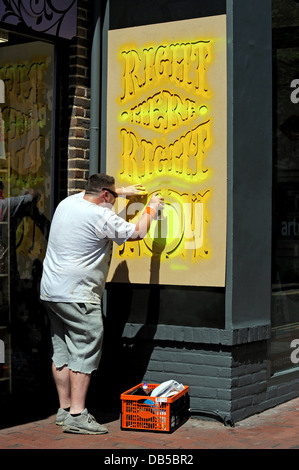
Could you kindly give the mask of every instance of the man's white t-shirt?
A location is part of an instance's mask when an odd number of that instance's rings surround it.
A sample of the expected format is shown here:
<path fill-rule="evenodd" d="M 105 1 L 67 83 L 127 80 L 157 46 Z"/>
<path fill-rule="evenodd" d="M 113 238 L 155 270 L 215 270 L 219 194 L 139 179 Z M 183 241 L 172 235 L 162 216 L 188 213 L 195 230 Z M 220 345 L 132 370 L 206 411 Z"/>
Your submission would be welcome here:
<path fill-rule="evenodd" d="M 41 283 L 41 300 L 57 302 L 73 302 L 100 303 L 107 276 L 111 258 L 113 241 L 120 245 L 130 238 L 135 230 L 135 225 L 127 222 L 118 216 L 109 208 L 96 205 L 83 198 L 84 192 L 68 197 L 59 204 L 52 220 L 46 255 L 43 265 L 43 273 Z"/>

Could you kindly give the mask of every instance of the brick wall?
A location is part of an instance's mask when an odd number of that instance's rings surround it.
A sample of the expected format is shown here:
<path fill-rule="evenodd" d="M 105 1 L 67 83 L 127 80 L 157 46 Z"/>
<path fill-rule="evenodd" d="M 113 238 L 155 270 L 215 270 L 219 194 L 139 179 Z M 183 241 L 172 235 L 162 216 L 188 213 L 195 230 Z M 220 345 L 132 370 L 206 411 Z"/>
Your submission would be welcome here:
<path fill-rule="evenodd" d="M 92 11 L 93 2 L 86 0 L 78 0 L 77 32 L 77 36 L 71 45 L 70 50 L 69 79 L 69 105 L 70 119 L 68 149 L 68 163 L 67 167 L 68 183 L 68 195 L 72 194 L 84 188 L 89 168 L 89 156 L 90 114 L 90 63 Z"/>
<path fill-rule="evenodd" d="M 231 411 L 235 421 L 237 421 L 243 418 L 261 411 L 265 408 L 265 403 L 268 384 L 268 346 L 267 341 L 258 341 L 232 347 L 232 371 L 231 369 L 232 383 L 231 385 L 232 391 L 231 397 L 232 407 Z"/>
<path fill-rule="evenodd" d="M 191 416 L 202 418 L 215 419 L 226 424 L 232 424 L 298 396 L 298 389 L 299 379 L 294 376 L 292 381 L 279 383 L 273 383 L 269 376 L 268 352 L 267 341 L 260 341 L 232 346 L 212 344 L 200 344 L 172 341 L 149 340 L 141 338 L 123 338 L 121 346 L 118 350 L 115 342 L 107 354 L 109 365 L 109 384 L 116 389 L 118 381 L 122 386 L 121 392 L 143 381 L 150 383 L 160 383 L 167 380 L 173 379 L 189 386 Z M 112 352 L 117 352 L 117 363 L 111 362 Z M 103 377 L 98 383 L 103 383 Z M 168 326 L 169 332 L 172 327 Z"/>
<path fill-rule="evenodd" d="M 145 377 L 148 382 L 154 381 L 158 383 L 172 379 L 189 386 L 190 400 L 190 406 L 193 415 L 216 415 L 223 418 L 230 418 L 231 392 L 231 355 L 229 349 L 225 347 L 220 348 L 213 345 L 199 345 L 183 343 L 164 343 L 160 342 L 153 350 L 146 372 Z"/>

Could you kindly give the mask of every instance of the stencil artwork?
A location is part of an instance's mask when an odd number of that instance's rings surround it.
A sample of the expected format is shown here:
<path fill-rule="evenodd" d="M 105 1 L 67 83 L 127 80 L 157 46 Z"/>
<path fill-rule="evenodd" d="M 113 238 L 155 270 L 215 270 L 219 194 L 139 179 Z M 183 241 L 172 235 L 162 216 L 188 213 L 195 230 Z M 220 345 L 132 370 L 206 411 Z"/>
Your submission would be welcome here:
<path fill-rule="evenodd" d="M 226 213 L 226 42 L 225 15 L 192 20 L 109 31 L 108 62 L 107 151 L 107 173 L 115 176 L 118 187 L 142 182 L 149 195 L 131 200 L 119 200 L 116 210 L 129 220 L 134 222 L 153 193 L 159 191 L 165 199 L 164 212 L 153 222 L 145 239 L 138 242 L 128 242 L 114 250 L 110 280 L 125 282 L 222 286 L 225 281 Z M 152 276 L 153 263 L 156 267 L 156 277 Z"/>

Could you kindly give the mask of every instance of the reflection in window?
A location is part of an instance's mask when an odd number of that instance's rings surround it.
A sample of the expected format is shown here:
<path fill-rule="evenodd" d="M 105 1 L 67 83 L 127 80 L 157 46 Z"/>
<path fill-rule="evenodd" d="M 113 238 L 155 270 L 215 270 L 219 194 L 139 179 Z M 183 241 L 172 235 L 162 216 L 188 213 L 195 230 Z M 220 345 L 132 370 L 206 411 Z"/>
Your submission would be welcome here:
<path fill-rule="evenodd" d="M 38 41 L 15 44 L 9 42 L 1 46 L 0 69 L 0 79 L 5 83 L 5 102 L 1 104 L 2 129 L 0 171 L 2 176 L 3 206 L 6 210 L 5 216 L 9 223 L 9 238 L 6 242 L 8 250 L 10 301 L 10 315 L 12 350 L 13 390 L 21 383 L 34 388 L 43 355 L 43 332 L 46 322 L 39 300 L 39 283 L 47 242 L 51 209 L 51 181 L 53 92 L 54 46 Z"/>
<path fill-rule="evenodd" d="M 273 240 L 272 279 L 272 326 L 271 349 L 271 370 L 272 374 L 298 367 L 299 365 L 293 352 L 292 341 L 299 338 L 299 105 L 296 101 L 296 84 L 299 77 L 299 9 L 295 2 L 287 2 L 273 1 L 273 91 L 274 95 L 273 108 L 273 148 L 274 152 L 273 183 Z"/>

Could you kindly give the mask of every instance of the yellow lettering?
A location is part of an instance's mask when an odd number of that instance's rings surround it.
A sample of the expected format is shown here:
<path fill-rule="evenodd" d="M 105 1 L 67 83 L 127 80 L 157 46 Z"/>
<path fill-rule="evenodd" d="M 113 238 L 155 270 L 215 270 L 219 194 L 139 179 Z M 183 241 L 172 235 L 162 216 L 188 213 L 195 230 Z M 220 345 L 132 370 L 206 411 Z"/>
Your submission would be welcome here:
<path fill-rule="evenodd" d="M 121 98 L 121 101 L 128 100 L 137 93 L 138 89 L 144 85 L 144 81 L 140 80 L 141 74 L 140 68 L 141 60 L 136 50 L 132 50 L 130 51 L 122 51 L 122 57 L 124 60 L 124 67 L 122 81 L 124 94 Z"/>
<path fill-rule="evenodd" d="M 156 78 L 159 79 L 163 76 L 165 77 L 170 76 L 170 69 L 167 67 L 171 66 L 171 62 L 169 61 L 168 50 L 167 46 L 162 45 L 157 48 L 155 58 L 154 66 L 155 68 Z"/>
<path fill-rule="evenodd" d="M 125 129 L 121 129 L 122 143 L 122 149 L 123 149 L 121 157 L 122 164 L 122 168 L 120 172 L 120 176 L 127 176 L 127 175 L 131 178 L 136 178 L 139 174 L 137 158 L 137 152 L 139 147 L 137 138 L 133 132 L 129 132 Z"/>
<path fill-rule="evenodd" d="M 205 158 L 212 142 L 212 121 L 208 100 L 212 99 L 213 95 L 207 80 L 207 73 L 213 58 L 213 40 L 198 40 L 198 41 L 165 43 L 147 46 L 143 48 L 132 47 L 122 48 L 120 52 L 122 63 L 122 87 L 118 97 L 121 147 L 120 159 L 121 163 L 118 178 L 123 183 L 151 182 L 158 181 L 162 189 L 173 202 L 166 203 L 163 212 L 163 219 L 153 222 L 151 231 L 143 241 L 135 243 L 127 242 L 117 250 L 117 256 L 122 259 L 149 256 L 157 256 L 163 260 L 179 256 L 185 259 L 190 255 L 192 260 L 207 258 L 210 254 L 205 236 L 209 219 L 206 203 L 211 193 L 206 184 L 202 185 L 206 190 L 203 194 L 163 187 L 163 181 L 176 180 L 178 188 L 183 188 L 195 182 L 197 187 L 210 176 L 209 168 L 205 167 Z M 136 131 L 136 126 L 150 130 L 141 138 Z M 164 135 L 176 131 L 173 138 Z M 185 131 L 176 132 L 182 126 L 186 126 Z M 190 123 L 194 119 L 196 123 L 191 127 Z"/>
<path fill-rule="evenodd" d="M 162 260 L 170 259 L 179 256 L 186 260 L 188 254 L 191 261 L 207 258 L 210 256 L 209 250 L 204 242 L 208 216 L 207 213 L 206 204 L 210 196 L 210 192 L 208 189 L 204 194 L 196 193 L 181 193 L 171 190 L 167 190 L 167 196 L 171 198 L 172 203 L 166 204 L 163 211 L 163 219 L 154 221 L 145 239 L 139 242 L 125 242 L 116 252 L 116 256 L 121 259 L 134 258 L 139 258 L 145 255 L 150 257 L 157 256 Z M 127 213 L 131 212 L 129 203 L 127 207 Z"/>
<path fill-rule="evenodd" d="M 152 176 L 157 176 L 163 173 L 172 176 L 179 176 L 185 179 L 190 179 L 201 180 L 206 178 L 208 171 L 203 169 L 203 160 L 207 150 L 211 143 L 211 121 L 208 120 L 187 133 L 166 147 L 156 143 L 156 139 L 152 142 L 144 140 L 140 140 L 134 133 L 123 128 L 120 132 L 122 140 L 122 146 L 120 178 L 133 181 L 138 180 Z"/>
<path fill-rule="evenodd" d="M 187 98 L 183 100 L 179 95 L 164 90 L 155 94 L 139 104 L 131 108 L 127 111 L 123 111 L 121 115 L 121 120 L 129 122 L 164 133 L 170 132 L 181 125 L 189 121 L 200 114 L 200 107 L 196 107 L 196 102 Z"/>
<path fill-rule="evenodd" d="M 162 78 L 169 80 L 198 95 L 208 99 L 212 96 L 206 81 L 206 73 L 209 65 L 212 59 L 212 42 L 209 40 L 186 43 L 179 43 L 167 45 L 161 45 L 140 50 L 133 49 L 121 51 L 121 56 L 123 60 L 123 68 L 122 83 L 123 93 L 119 101 L 124 104 L 139 92 L 140 89 L 144 89 L 155 83 L 158 84 Z"/>

